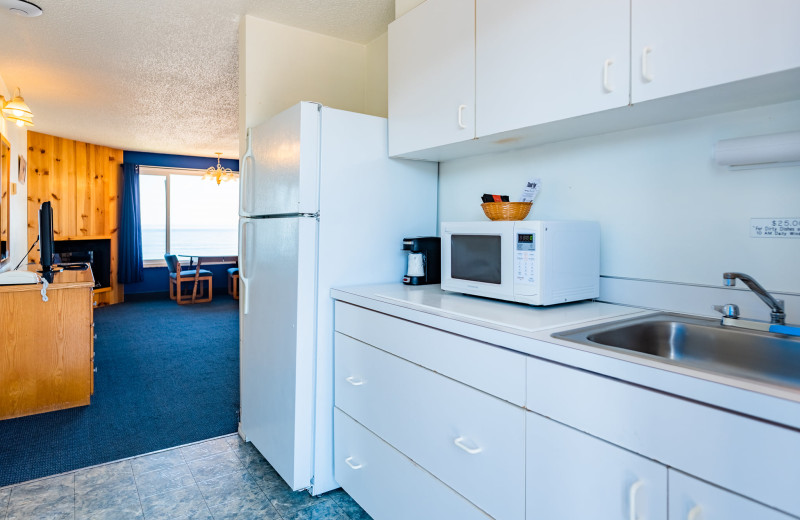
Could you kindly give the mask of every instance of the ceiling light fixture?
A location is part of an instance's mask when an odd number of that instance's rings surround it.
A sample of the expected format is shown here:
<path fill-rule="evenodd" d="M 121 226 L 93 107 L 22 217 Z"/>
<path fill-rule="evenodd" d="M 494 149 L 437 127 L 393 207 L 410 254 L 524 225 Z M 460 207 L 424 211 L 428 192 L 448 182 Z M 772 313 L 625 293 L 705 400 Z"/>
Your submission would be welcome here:
<path fill-rule="evenodd" d="M 223 181 L 227 182 L 237 177 L 237 174 L 228 168 L 222 168 L 220 162 L 221 153 L 216 153 L 218 161 L 217 167 L 209 167 L 203 177 L 204 180 L 209 179 L 215 179 L 218 185 Z"/>
<path fill-rule="evenodd" d="M 21 93 L 19 87 L 15 91 L 15 95 L 10 101 L 6 101 L 4 96 L 0 95 L 0 103 L 2 103 L 2 112 L 5 118 L 16 122 L 17 126 L 34 126 L 32 119 L 33 115 L 30 109 L 21 96 Z"/>
<path fill-rule="evenodd" d="M 26 0 L 0 0 L 0 6 L 5 8 L 17 15 L 25 17 L 35 17 L 42 14 L 42 9 L 38 6 Z"/>

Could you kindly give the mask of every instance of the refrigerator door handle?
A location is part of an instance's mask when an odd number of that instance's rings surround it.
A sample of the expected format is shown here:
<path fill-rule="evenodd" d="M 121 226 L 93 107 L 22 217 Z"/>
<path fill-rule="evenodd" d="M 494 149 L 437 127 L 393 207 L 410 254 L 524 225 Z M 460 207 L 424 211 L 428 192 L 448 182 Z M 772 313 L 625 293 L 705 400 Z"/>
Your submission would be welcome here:
<path fill-rule="evenodd" d="M 249 264 L 247 252 L 247 233 L 246 231 L 247 221 L 241 218 L 239 228 L 240 260 L 240 273 L 239 280 L 243 288 L 242 305 L 243 313 L 246 315 L 249 311 L 249 295 L 247 273 L 248 266 Z"/>
<path fill-rule="evenodd" d="M 249 182 L 250 174 L 248 166 L 253 159 L 251 136 L 251 129 L 247 128 L 247 147 L 241 163 L 240 182 L 240 216 L 246 216 L 252 211 L 249 202 L 251 194 L 249 189 Z"/>

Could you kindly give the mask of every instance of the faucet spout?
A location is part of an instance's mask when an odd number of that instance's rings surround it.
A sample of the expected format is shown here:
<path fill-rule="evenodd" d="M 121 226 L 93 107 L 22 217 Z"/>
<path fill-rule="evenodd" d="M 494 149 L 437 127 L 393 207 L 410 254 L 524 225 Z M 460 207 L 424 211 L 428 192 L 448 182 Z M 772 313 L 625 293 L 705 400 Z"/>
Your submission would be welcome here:
<path fill-rule="evenodd" d="M 735 272 L 724 272 L 723 277 L 725 286 L 735 286 L 737 277 L 751 290 L 771 309 L 771 323 L 785 325 L 785 314 L 783 302 L 775 298 L 762 286 L 753 278 L 747 274 Z"/>

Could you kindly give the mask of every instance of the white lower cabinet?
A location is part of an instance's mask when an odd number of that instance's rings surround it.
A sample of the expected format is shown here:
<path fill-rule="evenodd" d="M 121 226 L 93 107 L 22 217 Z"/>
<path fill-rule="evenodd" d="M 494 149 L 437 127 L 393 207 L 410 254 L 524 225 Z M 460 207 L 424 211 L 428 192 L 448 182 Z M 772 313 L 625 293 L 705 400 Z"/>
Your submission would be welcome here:
<path fill-rule="evenodd" d="M 526 520 L 574 520 L 578 519 L 609 520 L 617 519 L 634 520 L 667 520 L 667 468 L 653 461 L 536 414 L 527 412 L 527 445 Z"/>
<path fill-rule="evenodd" d="M 613 444 L 767 505 L 794 515 L 800 514 L 800 432 L 756 419 L 592 373 L 531 357 L 528 361 L 528 388 L 527 407 L 533 411 Z"/>
<path fill-rule="evenodd" d="M 524 517 L 525 442 L 523 409 L 349 337 L 336 334 L 335 383 L 336 406 L 494 518 L 501 519 L 520 519 Z"/>
<path fill-rule="evenodd" d="M 488 520 L 488 516 L 402 454 L 358 423 L 340 410 L 334 409 L 334 437 L 335 441 L 334 468 L 336 481 L 376 520 L 442 520 L 446 519 L 473 520 Z"/>
<path fill-rule="evenodd" d="M 791 429 L 589 372 L 514 352 L 417 323 L 341 302 L 336 302 L 334 447 L 336 480 L 376 520 L 410 519 L 589 520 L 787 520 L 800 513 L 800 432 Z"/>
<path fill-rule="evenodd" d="M 678 471 L 669 469 L 669 520 L 791 520 L 792 517 L 743 497 L 689 476 Z"/>

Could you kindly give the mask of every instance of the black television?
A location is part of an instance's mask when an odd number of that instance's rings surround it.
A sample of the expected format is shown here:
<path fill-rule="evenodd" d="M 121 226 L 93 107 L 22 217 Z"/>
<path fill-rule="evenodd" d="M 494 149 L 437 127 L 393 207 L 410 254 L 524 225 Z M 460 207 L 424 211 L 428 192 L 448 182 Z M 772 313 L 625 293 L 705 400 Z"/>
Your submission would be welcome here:
<path fill-rule="evenodd" d="M 40 263 L 42 268 L 40 272 L 49 273 L 53 271 L 54 259 L 54 242 L 53 219 L 53 214 L 50 201 L 45 201 L 41 206 L 39 212 L 39 247 L 41 255 Z"/>

